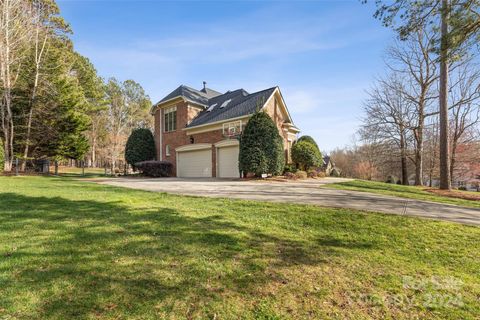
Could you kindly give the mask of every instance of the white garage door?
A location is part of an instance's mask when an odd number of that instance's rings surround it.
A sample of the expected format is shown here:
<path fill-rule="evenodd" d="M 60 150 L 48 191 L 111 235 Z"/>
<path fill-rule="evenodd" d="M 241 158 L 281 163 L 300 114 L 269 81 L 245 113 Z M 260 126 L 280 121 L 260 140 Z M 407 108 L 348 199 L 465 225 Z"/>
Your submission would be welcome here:
<path fill-rule="evenodd" d="M 238 160 L 239 154 L 239 146 L 229 146 L 227 147 L 222 147 L 218 148 L 217 160 L 218 172 L 218 177 L 223 178 L 240 178 L 239 169 L 239 164 Z"/>
<path fill-rule="evenodd" d="M 211 149 L 201 149 L 203 150 L 187 151 L 178 152 L 177 157 L 177 177 L 212 177 L 212 158 Z"/>

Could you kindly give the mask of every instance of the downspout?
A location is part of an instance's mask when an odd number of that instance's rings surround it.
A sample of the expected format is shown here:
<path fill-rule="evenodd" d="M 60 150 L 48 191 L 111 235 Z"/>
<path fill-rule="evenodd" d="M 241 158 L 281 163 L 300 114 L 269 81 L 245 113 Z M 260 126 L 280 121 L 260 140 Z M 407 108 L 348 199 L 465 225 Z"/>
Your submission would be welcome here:
<path fill-rule="evenodd" d="M 162 110 L 160 107 L 159 112 L 159 159 L 160 157 L 159 161 L 163 161 L 163 139 L 162 141 L 163 136 L 162 119 Z"/>

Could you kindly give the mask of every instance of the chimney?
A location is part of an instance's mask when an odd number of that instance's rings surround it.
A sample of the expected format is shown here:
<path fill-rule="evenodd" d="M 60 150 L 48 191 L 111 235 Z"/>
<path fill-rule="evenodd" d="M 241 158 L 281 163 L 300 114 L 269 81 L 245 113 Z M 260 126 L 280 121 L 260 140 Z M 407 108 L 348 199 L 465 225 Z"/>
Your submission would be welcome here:
<path fill-rule="evenodd" d="M 203 81 L 203 90 L 205 91 L 206 90 L 206 86 L 207 82 L 205 81 Z"/>

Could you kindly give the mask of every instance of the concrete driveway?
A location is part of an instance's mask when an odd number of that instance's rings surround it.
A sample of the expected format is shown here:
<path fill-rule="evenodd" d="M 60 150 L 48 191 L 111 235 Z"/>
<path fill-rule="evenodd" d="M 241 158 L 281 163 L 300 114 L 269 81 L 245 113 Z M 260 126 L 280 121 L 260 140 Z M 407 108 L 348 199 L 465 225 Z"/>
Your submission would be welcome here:
<path fill-rule="evenodd" d="M 251 200 L 309 204 L 331 207 L 347 208 L 394 214 L 399 214 L 452 221 L 465 224 L 480 225 L 480 209 L 469 208 L 424 201 L 408 199 L 362 192 L 320 188 L 321 185 L 349 180 L 350 179 L 330 178 L 311 180 L 282 182 L 270 181 L 250 181 L 215 179 L 197 179 L 163 178 L 158 179 L 142 178 L 113 178 L 111 179 L 102 179 L 97 183 L 157 192 L 163 192 L 186 195 L 246 199 Z"/>

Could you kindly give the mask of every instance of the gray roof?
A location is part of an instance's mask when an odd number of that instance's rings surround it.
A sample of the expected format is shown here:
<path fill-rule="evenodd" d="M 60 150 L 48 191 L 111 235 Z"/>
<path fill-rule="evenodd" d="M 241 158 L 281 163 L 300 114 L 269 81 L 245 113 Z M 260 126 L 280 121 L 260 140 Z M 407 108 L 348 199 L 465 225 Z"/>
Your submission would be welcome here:
<path fill-rule="evenodd" d="M 276 87 L 271 88 L 253 93 L 249 93 L 243 89 L 229 91 L 223 94 L 214 90 L 207 88 L 201 90 L 197 90 L 187 86 L 181 85 L 157 103 L 157 105 L 177 97 L 182 97 L 189 101 L 205 107 L 192 121 L 187 127 L 192 127 L 252 114 L 256 111 L 259 104 L 263 105 L 273 93 Z M 225 103 L 225 106 L 221 106 Z M 230 101 L 226 103 L 229 99 Z"/>
<path fill-rule="evenodd" d="M 180 96 L 181 96 L 192 102 L 205 106 L 208 106 L 208 99 L 209 99 L 222 94 L 218 92 L 207 88 L 200 91 L 184 85 L 181 85 L 157 103 L 158 104 Z"/>
<path fill-rule="evenodd" d="M 330 156 L 324 156 L 323 159 L 323 167 L 326 168 L 330 162 L 333 166 L 334 165 L 333 162 L 333 160 L 332 162 Z"/>
<path fill-rule="evenodd" d="M 208 99 L 218 96 L 223 94 L 219 92 L 209 88 L 205 87 L 199 92 L 203 92 Z"/>
<path fill-rule="evenodd" d="M 263 107 L 263 105 L 273 93 L 276 87 L 274 87 L 250 94 L 242 88 L 234 91 L 229 91 L 222 95 L 216 96 L 208 100 L 208 107 L 215 106 L 212 108 L 208 108 L 200 112 L 187 127 L 192 127 L 243 116 L 255 113 L 257 110 L 258 106 Z M 228 101 L 229 101 L 222 109 L 222 105 Z"/>

